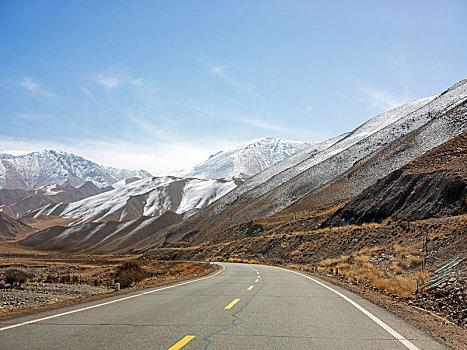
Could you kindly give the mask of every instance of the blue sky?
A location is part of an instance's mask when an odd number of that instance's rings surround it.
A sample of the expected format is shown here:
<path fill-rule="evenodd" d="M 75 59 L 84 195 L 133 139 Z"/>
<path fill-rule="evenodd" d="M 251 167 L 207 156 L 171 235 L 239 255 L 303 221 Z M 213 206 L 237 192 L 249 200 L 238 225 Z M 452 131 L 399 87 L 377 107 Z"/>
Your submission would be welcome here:
<path fill-rule="evenodd" d="M 353 129 L 371 117 L 403 103 L 440 92 L 467 76 L 467 3 L 463 1 L 213 1 L 16 1 L 1 0 L 0 8 L 0 149 L 28 151 L 53 148 L 73 152 L 105 165 L 130 168 L 144 168 L 156 174 L 168 173 L 200 163 L 211 154 L 255 138 L 274 137 L 295 140 L 320 141 Z"/>

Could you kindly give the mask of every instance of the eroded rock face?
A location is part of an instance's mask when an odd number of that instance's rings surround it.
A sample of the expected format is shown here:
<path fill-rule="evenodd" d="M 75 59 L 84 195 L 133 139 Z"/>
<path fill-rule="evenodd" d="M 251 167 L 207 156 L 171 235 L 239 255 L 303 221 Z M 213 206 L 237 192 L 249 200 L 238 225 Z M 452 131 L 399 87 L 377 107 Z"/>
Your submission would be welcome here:
<path fill-rule="evenodd" d="M 380 222 L 389 217 L 396 219 L 419 220 L 434 217 L 442 217 L 467 214 L 467 131 L 452 140 L 438 147 L 401 169 L 393 172 L 365 190 L 326 221 L 322 226 L 340 226 L 348 224 L 359 224 L 369 222 Z"/>
<path fill-rule="evenodd" d="M 466 198 L 467 178 L 461 178 L 458 174 L 448 171 L 438 171 L 428 174 L 405 174 L 401 171 L 396 171 L 380 181 L 349 203 L 332 218 L 326 222 L 325 226 L 340 226 L 346 224 L 358 224 L 370 222 L 380 222 L 389 217 L 396 219 L 421 220 L 432 217 L 439 217 L 459 215 L 467 212 L 466 205 Z"/>

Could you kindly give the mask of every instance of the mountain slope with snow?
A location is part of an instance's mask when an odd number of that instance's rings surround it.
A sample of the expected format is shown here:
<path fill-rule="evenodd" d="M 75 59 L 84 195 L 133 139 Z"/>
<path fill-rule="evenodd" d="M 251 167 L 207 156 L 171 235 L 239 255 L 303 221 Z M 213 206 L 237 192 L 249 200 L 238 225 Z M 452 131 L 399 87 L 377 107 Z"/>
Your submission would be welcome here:
<path fill-rule="evenodd" d="M 49 150 L 36 152 L 16 156 L 10 154 L 0 153 L 0 188 L 13 189 L 35 190 L 48 185 L 68 185 L 76 187 L 80 186 L 89 181 L 94 183 L 97 187 L 106 187 L 126 178 L 142 178 L 152 176 L 144 170 L 136 170 L 118 169 L 101 166 L 82 157 L 64 152 Z"/>
<path fill-rule="evenodd" d="M 415 101 L 399 107 L 375 117 L 355 130 L 334 142 L 328 142 L 324 145 L 317 145 L 310 147 L 256 175 L 211 205 L 202 210 L 199 214 L 185 221 L 168 234 L 176 239 L 191 231 L 216 232 L 246 221 L 276 213 L 286 208 L 309 194 L 324 188 L 356 163 L 399 138 L 421 127 L 437 117 L 463 103 L 467 97 L 467 80 L 463 80 L 440 94 Z M 414 148 L 412 152 L 404 152 L 404 157 L 398 160 L 398 165 L 402 166 L 420 154 Z M 432 138 L 426 141 L 425 151 L 438 145 L 438 138 Z M 374 181 L 391 171 L 390 167 L 385 167 L 383 171 L 366 181 Z M 442 122 L 437 129 L 439 134 L 443 132 Z M 456 136 L 455 130 L 448 137 Z M 456 120 L 466 117 L 460 116 Z M 391 159 L 384 160 L 390 163 Z"/>
<path fill-rule="evenodd" d="M 248 178 L 260 172 L 303 149 L 313 145 L 309 142 L 292 141 L 270 138 L 261 138 L 263 139 L 254 140 L 246 145 L 227 151 L 223 151 L 211 156 L 208 160 L 196 166 L 189 171 L 183 172 L 180 175 L 191 177 L 206 179 L 237 178 Z"/>
<path fill-rule="evenodd" d="M 47 205 L 33 213 L 34 217 L 46 215 L 62 216 L 68 218 L 79 218 L 73 225 L 79 225 L 84 223 L 114 221 L 118 222 L 136 219 L 142 216 L 159 216 L 168 211 L 188 216 L 193 214 L 233 189 L 236 185 L 234 181 L 219 180 L 186 179 L 169 176 L 165 177 L 151 177 L 123 185 L 111 191 L 83 199 L 77 202 L 52 204 Z"/>
<path fill-rule="evenodd" d="M 64 202 L 73 202 L 108 191 L 113 187 L 102 188 L 98 187 L 91 182 L 87 182 L 79 187 L 56 185 L 51 185 L 45 186 L 37 190 L 25 190 L 17 189 L 13 190 L 7 189 L 0 189 L 0 211 L 14 218 L 18 218 L 30 212 L 38 209 L 48 204 Z"/>

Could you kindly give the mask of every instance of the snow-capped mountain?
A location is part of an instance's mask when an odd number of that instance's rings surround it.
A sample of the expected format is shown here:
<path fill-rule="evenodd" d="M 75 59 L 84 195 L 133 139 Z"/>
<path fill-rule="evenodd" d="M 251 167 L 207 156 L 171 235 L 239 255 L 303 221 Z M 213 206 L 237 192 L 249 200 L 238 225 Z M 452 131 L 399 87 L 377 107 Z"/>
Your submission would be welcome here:
<path fill-rule="evenodd" d="M 168 176 L 166 177 L 152 177 L 121 185 L 114 190 L 83 199 L 69 204 L 65 203 L 51 204 L 44 206 L 32 214 L 35 218 L 44 215 L 55 215 L 70 218 L 79 218 L 73 225 L 77 225 L 90 222 L 123 221 L 133 220 L 142 216 L 153 216 L 157 217 L 168 211 L 190 216 L 236 187 L 234 180 L 217 180 L 187 179 Z"/>
<path fill-rule="evenodd" d="M 120 183 L 118 189 L 69 205 L 60 205 L 44 208 L 40 214 L 72 216 L 85 223 L 67 228 L 52 228 L 35 234 L 29 238 L 31 245 L 44 249 L 55 249 L 67 251 L 78 251 L 82 249 L 99 249 L 93 242 L 108 242 L 115 230 L 129 239 L 125 249 L 147 249 L 153 247 L 167 247 L 211 242 L 215 239 L 229 239 L 230 234 L 241 234 L 239 230 L 228 230 L 236 225 L 277 213 L 298 204 L 298 209 L 309 206 L 323 206 L 349 199 L 391 172 L 403 166 L 433 148 L 455 137 L 467 129 L 467 79 L 454 85 L 443 93 L 411 102 L 375 117 L 354 130 L 321 143 L 312 145 L 269 167 L 236 187 L 233 181 L 222 181 L 230 184 L 228 189 L 203 203 L 204 207 L 196 215 L 192 215 L 200 206 L 194 205 L 203 199 L 193 185 L 193 191 L 185 191 L 189 182 L 196 181 L 202 188 L 207 180 L 155 178 L 152 185 L 143 180 L 128 184 Z M 131 212 L 141 215 L 155 213 L 159 215 L 165 209 L 164 215 L 185 213 L 188 218 L 174 225 L 178 218 L 174 216 L 164 228 L 152 228 L 153 221 L 141 217 L 135 221 L 119 221 L 137 219 Z M 82 245 L 76 248 L 69 245 L 79 241 Z M 108 197 L 112 193 L 119 194 L 114 198 Z M 167 193 L 181 193 L 178 197 Z M 139 237 L 140 241 L 136 242 L 133 237 Z M 187 196 L 187 192 L 198 194 Z M 146 190 L 136 190 L 148 186 Z M 109 221 L 104 223 L 94 221 Z"/>
<path fill-rule="evenodd" d="M 80 156 L 63 152 L 51 150 L 44 150 L 46 151 L 34 152 L 23 155 L 15 155 L 0 153 L 0 188 L 34 190 L 49 185 L 68 185 L 76 187 L 84 184 L 85 182 L 90 181 L 99 187 L 105 187 L 124 179 L 129 178 L 144 178 L 152 175 L 143 170 L 134 170 L 118 169 L 101 166 Z"/>
<path fill-rule="evenodd" d="M 249 179 L 211 205 L 203 209 L 198 215 L 191 217 L 180 224 L 175 231 L 181 235 L 194 230 L 216 235 L 208 231 L 215 227 L 217 233 L 237 224 L 276 213 L 299 201 L 306 196 L 323 190 L 357 163 L 367 161 L 373 157 L 378 166 L 364 179 L 363 185 L 368 186 L 393 170 L 406 164 L 430 149 L 456 136 L 467 127 L 465 114 L 447 114 L 467 101 L 467 79 L 461 81 L 442 93 L 409 103 L 375 117 L 351 132 L 320 144 L 314 145 L 278 163 Z M 405 148 L 398 149 L 398 153 L 392 154 L 385 159 L 381 157 L 377 151 L 382 148 L 391 149 L 395 147 L 392 142 L 426 125 L 431 131 L 421 138 L 421 143 L 405 143 Z M 361 188 L 362 184 L 347 189 L 350 195 L 356 195 Z"/>
<path fill-rule="evenodd" d="M 190 170 L 182 172 L 178 175 L 189 177 L 208 179 L 235 178 L 248 178 L 262 171 L 297 152 L 312 145 L 310 142 L 292 141 L 270 138 L 260 138 L 252 141 L 245 145 L 228 151 L 222 151 L 209 157 L 209 159 Z"/>

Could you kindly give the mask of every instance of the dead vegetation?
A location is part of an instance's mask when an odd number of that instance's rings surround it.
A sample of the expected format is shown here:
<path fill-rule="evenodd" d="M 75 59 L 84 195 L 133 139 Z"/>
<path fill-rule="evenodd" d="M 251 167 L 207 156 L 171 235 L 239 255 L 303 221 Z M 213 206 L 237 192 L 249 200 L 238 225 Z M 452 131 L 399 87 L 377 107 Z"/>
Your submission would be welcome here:
<path fill-rule="evenodd" d="M 391 294 L 406 297 L 421 292 L 421 287 L 429 278 L 429 273 L 422 268 L 423 258 L 421 252 L 410 247 L 404 247 L 396 245 L 391 249 L 379 247 L 369 248 L 365 248 L 349 255 L 343 255 L 335 259 L 324 259 L 318 265 L 317 270 L 321 272 L 325 272 L 344 277 L 349 281 L 358 283 L 362 282 L 367 283 L 381 291 Z"/>
<path fill-rule="evenodd" d="M 113 294 L 166 284 L 204 275 L 215 270 L 215 265 L 191 262 L 162 262 L 135 255 L 131 256 L 115 256 L 67 255 L 63 254 L 27 252 L 21 249 L 12 249 L 6 253 L 0 249 L 0 255 L 2 263 L 0 267 L 0 319 L 15 317 L 20 315 L 91 300 Z M 124 291 L 114 292 L 115 282 L 119 282 Z"/>

